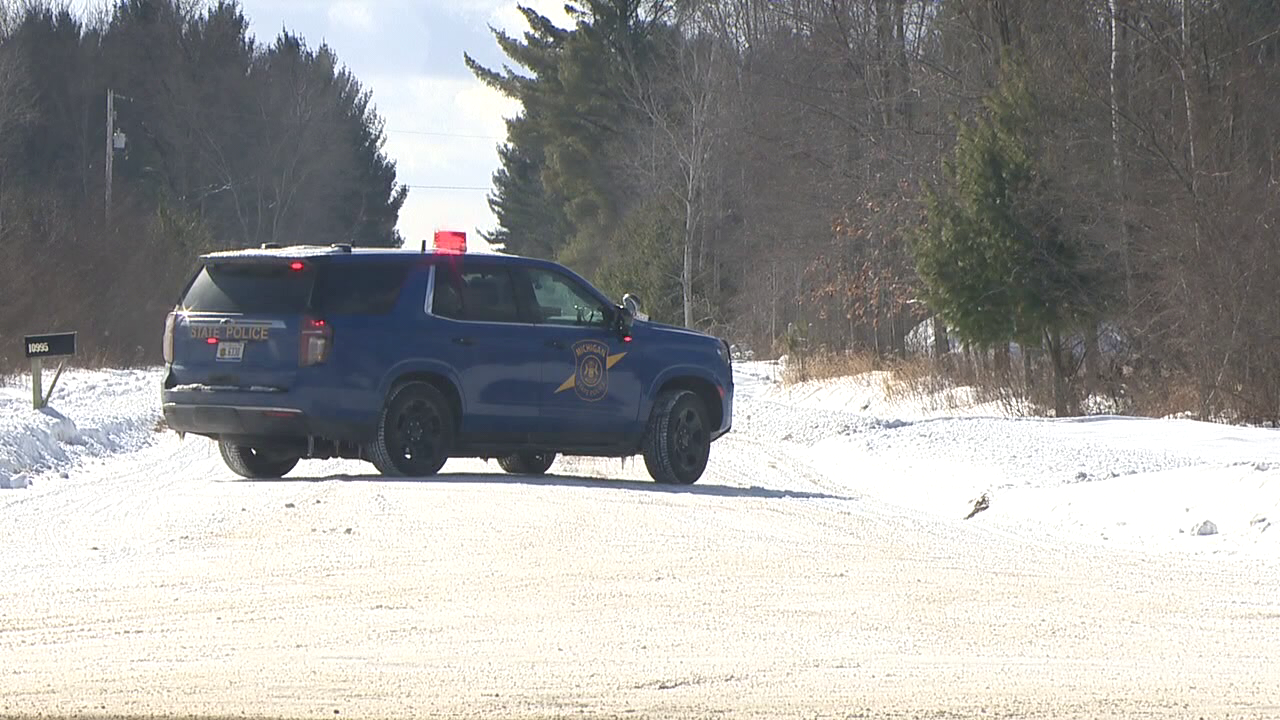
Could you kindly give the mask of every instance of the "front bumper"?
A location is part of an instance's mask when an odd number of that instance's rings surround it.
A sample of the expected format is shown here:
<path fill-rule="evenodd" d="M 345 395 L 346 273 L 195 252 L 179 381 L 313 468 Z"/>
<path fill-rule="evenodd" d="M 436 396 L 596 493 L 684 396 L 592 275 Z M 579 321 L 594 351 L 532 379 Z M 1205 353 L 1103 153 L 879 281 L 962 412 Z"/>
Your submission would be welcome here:
<path fill-rule="evenodd" d="M 722 406 L 722 419 L 720 425 L 712 435 L 712 440 L 718 439 L 732 430 L 734 387 L 731 381 L 725 387 L 721 388 L 722 396 L 721 402 Z"/>

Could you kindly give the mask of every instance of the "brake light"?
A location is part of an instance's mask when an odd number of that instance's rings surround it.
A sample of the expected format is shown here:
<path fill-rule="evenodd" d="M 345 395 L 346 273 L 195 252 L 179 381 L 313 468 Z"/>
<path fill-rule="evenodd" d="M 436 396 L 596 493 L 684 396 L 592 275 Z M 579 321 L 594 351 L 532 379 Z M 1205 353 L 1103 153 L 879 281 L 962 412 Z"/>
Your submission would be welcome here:
<path fill-rule="evenodd" d="M 177 316 L 175 312 L 170 312 L 166 318 L 162 346 L 163 359 L 166 364 L 172 364 L 174 357 L 174 339 Z"/>
<path fill-rule="evenodd" d="M 295 261 L 290 263 L 289 267 L 292 271 L 299 272 L 305 269 L 305 264 L 299 261 Z"/>
<path fill-rule="evenodd" d="M 333 336 L 332 329 L 324 320 L 310 317 L 304 317 L 301 324 L 300 337 L 299 366 L 304 367 L 320 364 L 326 361 L 331 351 L 333 343 Z"/>

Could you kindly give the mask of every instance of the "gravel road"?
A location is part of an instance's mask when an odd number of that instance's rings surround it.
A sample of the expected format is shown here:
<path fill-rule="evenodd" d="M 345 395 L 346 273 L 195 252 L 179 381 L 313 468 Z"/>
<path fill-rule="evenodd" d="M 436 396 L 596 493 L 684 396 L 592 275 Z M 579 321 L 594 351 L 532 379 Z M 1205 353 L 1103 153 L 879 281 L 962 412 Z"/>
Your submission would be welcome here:
<path fill-rule="evenodd" d="M 1280 718 L 1280 560 L 1138 553 L 1047 540 L 978 522 L 934 517 L 889 506 L 836 485 L 808 465 L 803 446 L 780 443 L 747 427 L 716 444 L 707 477 L 686 490 L 654 486 L 635 462 L 561 459 L 545 478 L 511 477 L 480 461 L 453 461 L 432 481 L 384 481 L 359 463 L 305 463 L 287 480 L 254 483 L 233 478 L 207 440 L 168 438 L 149 449 L 82 467 L 48 493 L 0 498 L 0 715 L 246 715 L 281 717 L 429 717 Z"/>

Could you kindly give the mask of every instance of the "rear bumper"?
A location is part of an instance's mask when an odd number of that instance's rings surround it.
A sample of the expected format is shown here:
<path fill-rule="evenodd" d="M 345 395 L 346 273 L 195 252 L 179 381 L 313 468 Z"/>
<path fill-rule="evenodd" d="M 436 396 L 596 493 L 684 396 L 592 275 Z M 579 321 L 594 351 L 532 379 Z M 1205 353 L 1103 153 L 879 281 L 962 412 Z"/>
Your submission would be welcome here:
<path fill-rule="evenodd" d="M 172 430 L 216 438 L 226 436 L 249 438 L 274 438 L 303 439 L 311 437 L 340 442 L 364 442 L 371 438 L 371 423 L 340 417 L 337 413 L 325 412 L 326 407 L 317 407 L 292 393 L 232 392 L 207 392 L 183 390 L 164 390 L 162 394 L 162 413 L 167 424 Z"/>
<path fill-rule="evenodd" d="M 169 427 L 177 431 L 213 436 L 228 435 L 296 436 L 300 438 L 309 434 L 309 418 L 300 410 L 295 408 L 238 406 L 234 405 L 164 403 L 163 408 L 164 417 Z"/>

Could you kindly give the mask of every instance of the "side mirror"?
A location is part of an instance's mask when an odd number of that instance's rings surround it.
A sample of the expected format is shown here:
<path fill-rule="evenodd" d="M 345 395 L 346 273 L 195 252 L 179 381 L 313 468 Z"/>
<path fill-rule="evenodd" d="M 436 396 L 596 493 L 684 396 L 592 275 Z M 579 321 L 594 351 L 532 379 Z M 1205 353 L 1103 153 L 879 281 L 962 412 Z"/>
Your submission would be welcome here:
<path fill-rule="evenodd" d="M 626 338 L 630 336 L 634 319 L 635 319 L 634 312 L 625 306 L 617 306 L 616 311 L 616 329 L 620 337 Z"/>
<path fill-rule="evenodd" d="M 644 320 L 648 317 L 642 312 L 640 299 L 636 295 L 629 293 L 625 293 L 622 299 L 622 306 L 630 313 L 633 318 L 638 318 Z"/>

